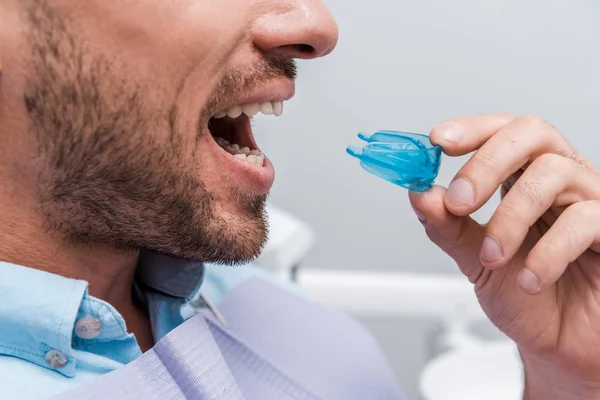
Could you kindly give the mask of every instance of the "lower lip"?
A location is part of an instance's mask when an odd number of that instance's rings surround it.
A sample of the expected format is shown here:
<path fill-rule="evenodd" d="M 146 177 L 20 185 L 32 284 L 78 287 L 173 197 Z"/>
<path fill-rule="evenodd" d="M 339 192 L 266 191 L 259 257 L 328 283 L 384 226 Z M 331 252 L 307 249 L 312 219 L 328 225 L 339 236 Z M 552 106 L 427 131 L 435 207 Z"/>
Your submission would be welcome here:
<path fill-rule="evenodd" d="M 258 194 L 267 194 L 273 185 L 275 176 L 274 166 L 266 156 L 262 166 L 242 160 L 231 155 L 216 143 L 209 134 L 208 138 L 216 148 L 218 160 L 218 164 L 228 172 L 226 175 L 235 182 L 235 186 L 242 188 L 246 191 Z"/>

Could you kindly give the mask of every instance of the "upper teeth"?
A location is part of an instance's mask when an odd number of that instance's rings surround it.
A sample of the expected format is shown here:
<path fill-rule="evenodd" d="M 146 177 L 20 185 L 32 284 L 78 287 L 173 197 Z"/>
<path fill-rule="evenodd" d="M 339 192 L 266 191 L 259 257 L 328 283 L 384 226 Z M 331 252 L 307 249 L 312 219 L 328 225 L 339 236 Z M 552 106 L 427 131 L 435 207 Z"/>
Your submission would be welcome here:
<path fill-rule="evenodd" d="M 283 101 L 268 101 L 268 102 L 244 104 L 245 105 L 236 105 L 215 115 L 214 118 L 219 119 L 227 116 L 231 118 L 237 118 L 243 113 L 251 118 L 260 112 L 266 115 L 271 115 L 280 116 L 283 112 Z"/>

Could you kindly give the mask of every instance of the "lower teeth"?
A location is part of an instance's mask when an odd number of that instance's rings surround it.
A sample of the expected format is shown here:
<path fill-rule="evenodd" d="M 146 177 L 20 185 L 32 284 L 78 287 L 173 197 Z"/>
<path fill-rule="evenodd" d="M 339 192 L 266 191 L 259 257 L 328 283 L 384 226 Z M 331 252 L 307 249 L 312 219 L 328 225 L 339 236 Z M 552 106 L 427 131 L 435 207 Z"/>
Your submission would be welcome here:
<path fill-rule="evenodd" d="M 220 137 L 214 137 L 216 142 L 225 150 L 229 153 L 235 157 L 257 165 L 262 166 L 264 162 L 264 156 L 261 151 L 257 150 L 251 150 L 247 147 L 240 148 L 238 144 L 231 144 L 226 140 Z"/>

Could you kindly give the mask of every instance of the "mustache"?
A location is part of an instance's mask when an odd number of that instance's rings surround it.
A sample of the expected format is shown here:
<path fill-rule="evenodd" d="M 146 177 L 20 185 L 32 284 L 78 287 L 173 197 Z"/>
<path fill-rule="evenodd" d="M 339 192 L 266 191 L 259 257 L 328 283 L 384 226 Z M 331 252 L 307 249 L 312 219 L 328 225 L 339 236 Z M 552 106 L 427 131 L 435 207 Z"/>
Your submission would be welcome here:
<path fill-rule="evenodd" d="M 227 71 L 215 88 L 208 103 L 206 105 L 202 113 L 202 121 L 207 121 L 213 115 L 219 111 L 218 107 L 229 102 L 245 93 L 249 92 L 263 84 L 278 78 L 287 78 L 295 81 L 297 74 L 297 63 L 292 59 L 274 56 L 265 56 L 263 59 L 249 69 L 244 71 L 236 70 Z"/>

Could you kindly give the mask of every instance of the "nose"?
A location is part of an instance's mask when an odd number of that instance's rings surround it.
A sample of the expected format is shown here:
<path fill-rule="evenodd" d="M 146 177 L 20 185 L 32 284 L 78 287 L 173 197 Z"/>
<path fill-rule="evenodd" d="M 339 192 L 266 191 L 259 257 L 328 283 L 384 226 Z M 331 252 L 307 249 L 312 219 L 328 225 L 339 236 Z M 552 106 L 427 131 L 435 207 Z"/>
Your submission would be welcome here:
<path fill-rule="evenodd" d="M 265 53 L 274 54 L 290 58 L 310 59 L 325 56 L 334 50 L 338 40 L 338 27 L 330 12 L 320 0 L 271 0 L 272 5 L 269 11 L 260 17 L 256 22 L 253 28 L 254 44 Z"/>

